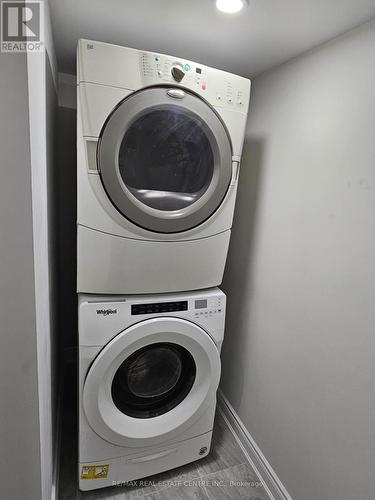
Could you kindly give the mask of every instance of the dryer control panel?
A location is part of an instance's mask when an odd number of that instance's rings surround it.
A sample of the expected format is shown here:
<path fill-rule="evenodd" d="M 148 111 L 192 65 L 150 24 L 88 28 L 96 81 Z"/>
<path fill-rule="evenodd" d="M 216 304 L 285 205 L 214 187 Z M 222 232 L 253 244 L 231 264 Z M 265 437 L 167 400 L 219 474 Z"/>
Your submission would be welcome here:
<path fill-rule="evenodd" d="M 149 53 L 143 51 L 140 55 L 141 72 L 143 77 L 148 78 L 156 79 L 161 82 L 170 83 L 174 82 L 188 84 L 195 84 L 205 90 L 207 77 L 207 73 L 204 66 L 199 65 L 174 59 L 167 56 Z"/>
<path fill-rule="evenodd" d="M 176 84 L 190 89 L 200 94 L 207 99 L 214 105 L 239 111 L 247 112 L 249 91 L 248 86 L 249 81 L 243 78 L 218 70 L 213 69 L 190 61 L 183 60 L 160 54 L 147 52 L 140 52 L 140 66 L 141 76 L 145 84 Z"/>

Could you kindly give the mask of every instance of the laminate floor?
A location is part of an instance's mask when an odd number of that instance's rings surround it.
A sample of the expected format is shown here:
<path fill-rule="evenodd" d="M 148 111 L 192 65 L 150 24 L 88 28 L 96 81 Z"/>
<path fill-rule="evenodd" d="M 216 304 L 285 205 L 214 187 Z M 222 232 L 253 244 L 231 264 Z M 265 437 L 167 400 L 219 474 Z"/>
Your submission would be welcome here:
<path fill-rule="evenodd" d="M 203 459 L 167 472 L 147 478 L 147 484 L 139 484 L 129 486 L 113 487 L 87 492 L 82 492 L 78 489 L 77 474 L 77 436 L 76 377 L 75 370 L 71 369 L 66 375 L 63 398 L 63 409 L 60 464 L 59 479 L 59 500 L 195 500 L 270 500 L 266 492 L 219 411 L 216 414 L 211 451 L 209 455 Z"/>

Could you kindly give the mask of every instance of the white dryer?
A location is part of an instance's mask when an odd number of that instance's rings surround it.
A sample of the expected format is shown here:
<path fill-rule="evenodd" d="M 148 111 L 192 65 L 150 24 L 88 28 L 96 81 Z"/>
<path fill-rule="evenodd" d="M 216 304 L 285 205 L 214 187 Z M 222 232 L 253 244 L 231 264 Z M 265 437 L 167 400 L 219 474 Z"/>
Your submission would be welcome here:
<path fill-rule="evenodd" d="M 224 293 L 216 288 L 199 292 L 107 298 L 81 294 L 79 301 L 79 483 L 81 490 L 91 490 L 152 475 L 202 458 L 209 453 L 216 402 L 216 393 L 220 376 L 220 351 L 224 333 L 226 299 Z"/>
<path fill-rule="evenodd" d="M 77 132 L 78 174 L 78 255 L 77 292 L 98 293 L 153 293 L 199 289 L 221 284 L 229 243 L 237 186 L 237 180 L 249 104 L 250 83 L 247 79 L 179 58 L 80 39 L 78 47 L 78 117 Z"/>

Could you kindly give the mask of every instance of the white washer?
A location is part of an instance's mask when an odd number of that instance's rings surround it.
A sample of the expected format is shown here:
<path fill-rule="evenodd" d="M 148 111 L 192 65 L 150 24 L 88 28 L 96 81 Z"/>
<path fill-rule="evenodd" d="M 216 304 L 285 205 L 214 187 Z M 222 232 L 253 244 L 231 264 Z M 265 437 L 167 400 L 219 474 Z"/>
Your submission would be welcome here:
<path fill-rule="evenodd" d="M 226 297 L 219 289 L 215 289 L 186 293 L 113 297 L 81 295 L 79 300 L 79 485 L 81 490 L 90 490 L 144 477 L 177 467 L 204 457 L 209 453 L 216 402 L 216 393 L 220 376 L 220 351 L 224 333 Z"/>
<path fill-rule="evenodd" d="M 78 47 L 78 113 L 77 136 L 78 170 L 78 291 L 90 293 L 159 293 L 207 288 L 221 283 L 228 248 L 237 188 L 237 180 L 246 124 L 250 92 L 250 80 L 179 58 L 80 39 Z"/>

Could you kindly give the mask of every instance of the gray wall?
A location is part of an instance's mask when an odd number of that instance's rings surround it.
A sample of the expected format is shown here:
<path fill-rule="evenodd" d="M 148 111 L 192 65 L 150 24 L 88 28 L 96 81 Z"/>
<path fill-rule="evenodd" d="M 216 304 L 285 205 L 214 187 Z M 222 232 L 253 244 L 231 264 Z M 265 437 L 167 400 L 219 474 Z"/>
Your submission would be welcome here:
<path fill-rule="evenodd" d="M 228 318 L 223 353 L 222 389 L 290 493 L 295 500 L 373 500 L 375 490 L 375 201 L 375 22 L 371 22 L 299 58 L 255 79 L 233 234 L 223 288 L 228 293 Z"/>
<path fill-rule="evenodd" d="M 31 189 L 31 172 L 29 142 L 29 128 L 26 54 L 0 54 L 1 77 L 0 82 L 0 167 L 2 180 L 0 184 L 0 385 L 0 473 L 1 495 L 3 499 L 14 498 L 22 500 L 28 498 L 41 499 L 40 443 L 37 374 L 37 353 L 35 316 L 32 208 Z"/>

